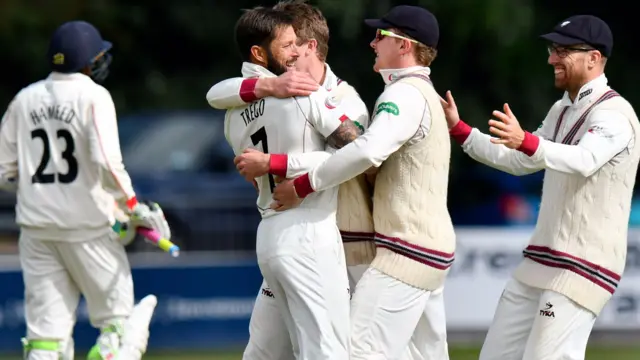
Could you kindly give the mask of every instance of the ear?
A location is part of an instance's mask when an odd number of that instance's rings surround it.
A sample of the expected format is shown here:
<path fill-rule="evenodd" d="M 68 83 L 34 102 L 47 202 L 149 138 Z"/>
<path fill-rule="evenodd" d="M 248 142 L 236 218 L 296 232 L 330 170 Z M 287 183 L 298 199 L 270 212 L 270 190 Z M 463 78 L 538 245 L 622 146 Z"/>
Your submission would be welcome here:
<path fill-rule="evenodd" d="M 266 50 L 260 46 L 255 45 L 251 47 L 250 51 L 251 55 L 255 60 L 256 62 L 261 64 L 263 65 L 267 65 L 268 63 Z"/>
<path fill-rule="evenodd" d="M 400 53 L 403 55 L 411 52 L 414 45 L 415 44 L 408 40 L 401 39 L 400 44 Z"/>
<path fill-rule="evenodd" d="M 317 51 L 318 44 L 316 39 L 311 39 L 307 42 L 306 49 L 304 49 L 309 51 L 307 52 L 309 53 L 304 55 L 308 55 L 316 53 Z"/>
<path fill-rule="evenodd" d="M 598 51 L 593 51 L 589 52 L 588 64 L 590 67 L 594 67 L 598 65 L 601 62 L 602 58 L 602 54 Z"/>

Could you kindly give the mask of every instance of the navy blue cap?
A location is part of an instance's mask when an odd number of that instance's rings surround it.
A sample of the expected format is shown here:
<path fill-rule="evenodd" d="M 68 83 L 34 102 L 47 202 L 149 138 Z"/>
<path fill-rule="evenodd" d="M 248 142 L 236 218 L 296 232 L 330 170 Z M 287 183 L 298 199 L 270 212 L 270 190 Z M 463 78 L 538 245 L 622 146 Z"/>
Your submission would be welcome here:
<path fill-rule="evenodd" d="M 581 44 L 586 44 L 600 51 L 603 55 L 607 57 L 611 56 L 613 45 L 613 36 L 608 24 L 596 16 L 588 15 L 575 15 L 564 20 L 554 27 L 553 32 L 540 36 L 544 39 L 562 46 L 569 46 Z"/>
<path fill-rule="evenodd" d="M 396 28 L 419 42 L 430 47 L 436 48 L 439 40 L 439 26 L 436 17 L 430 12 L 422 7 L 405 5 L 402 5 L 394 7 L 380 19 L 366 19 L 364 23 L 373 28 L 385 29 Z"/>
<path fill-rule="evenodd" d="M 60 26 L 54 33 L 51 39 L 47 55 L 48 61 L 53 71 L 65 73 L 77 72 L 87 66 L 91 66 L 98 55 L 111 49 L 113 43 L 103 40 L 98 30 L 90 23 L 83 21 L 70 21 Z"/>

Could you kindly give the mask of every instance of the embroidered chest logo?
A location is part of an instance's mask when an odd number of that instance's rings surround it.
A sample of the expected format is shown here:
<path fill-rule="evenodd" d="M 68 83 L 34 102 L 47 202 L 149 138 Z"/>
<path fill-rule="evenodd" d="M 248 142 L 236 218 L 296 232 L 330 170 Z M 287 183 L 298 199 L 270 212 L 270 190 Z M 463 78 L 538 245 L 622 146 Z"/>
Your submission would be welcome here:
<path fill-rule="evenodd" d="M 593 89 L 589 89 L 579 94 L 578 101 L 579 101 L 593 92 Z"/>

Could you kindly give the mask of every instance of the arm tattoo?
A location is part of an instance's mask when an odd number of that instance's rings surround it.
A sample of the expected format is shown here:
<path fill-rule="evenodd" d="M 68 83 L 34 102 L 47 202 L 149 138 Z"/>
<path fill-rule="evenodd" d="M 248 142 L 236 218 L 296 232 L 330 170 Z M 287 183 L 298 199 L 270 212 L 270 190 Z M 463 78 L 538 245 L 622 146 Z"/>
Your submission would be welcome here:
<path fill-rule="evenodd" d="M 362 130 L 351 120 L 344 120 L 341 124 L 327 139 L 327 143 L 332 147 L 336 149 L 340 149 L 350 143 L 362 134 Z"/>

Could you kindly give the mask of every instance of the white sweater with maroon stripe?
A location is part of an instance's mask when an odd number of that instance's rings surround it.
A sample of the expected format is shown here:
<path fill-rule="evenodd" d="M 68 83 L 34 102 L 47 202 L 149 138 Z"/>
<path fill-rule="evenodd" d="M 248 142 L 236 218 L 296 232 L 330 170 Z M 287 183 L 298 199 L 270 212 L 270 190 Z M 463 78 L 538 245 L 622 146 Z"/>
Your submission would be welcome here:
<path fill-rule="evenodd" d="M 561 293 L 595 314 L 599 314 L 616 289 L 624 269 L 627 245 L 627 233 L 632 195 L 640 154 L 640 145 L 636 145 L 640 130 L 640 125 L 631 105 L 606 86 L 606 78 L 602 76 L 588 84 L 581 90 L 577 101 L 573 104 L 565 98 L 554 105 L 539 130 L 527 135 L 520 152 L 489 143 L 489 137 L 461 123 L 452 130 L 452 135 L 463 143 L 464 150 L 478 160 L 516 174 L 530 173 L 540 169 L 546 169 L 539 218 L 528 247 L 524 251 L 524 260 L 514 273 L 515 278 L 528 285 Z"/>
<path fill-rule="evenodd" d="M 427 290 L 434 290 L 442 286 L 449 269 L 454 259 L 455 243 L 455 236 L 447 205 L 447 197 L 450 154 L 450 141 L 443 111 L 439 102 L 439 97 L 431 84 L 423 79 L 412 77 L 400 78 L 397 83 L 410 84 L 419 90 L 423 97 L 421 103 L 417 102 L 412 106 L 425 106 L 430 116 L 429 135 L 416 143 L 406 143 L 384 161 L 376 177 L 376 185 L 374 191 L 374 224 L 376 232 L 375 242 L 378 247 L 376 256 L 371 266 L 410 285 Z M 394 89 L 392 84 L 386 91 Z"/>

